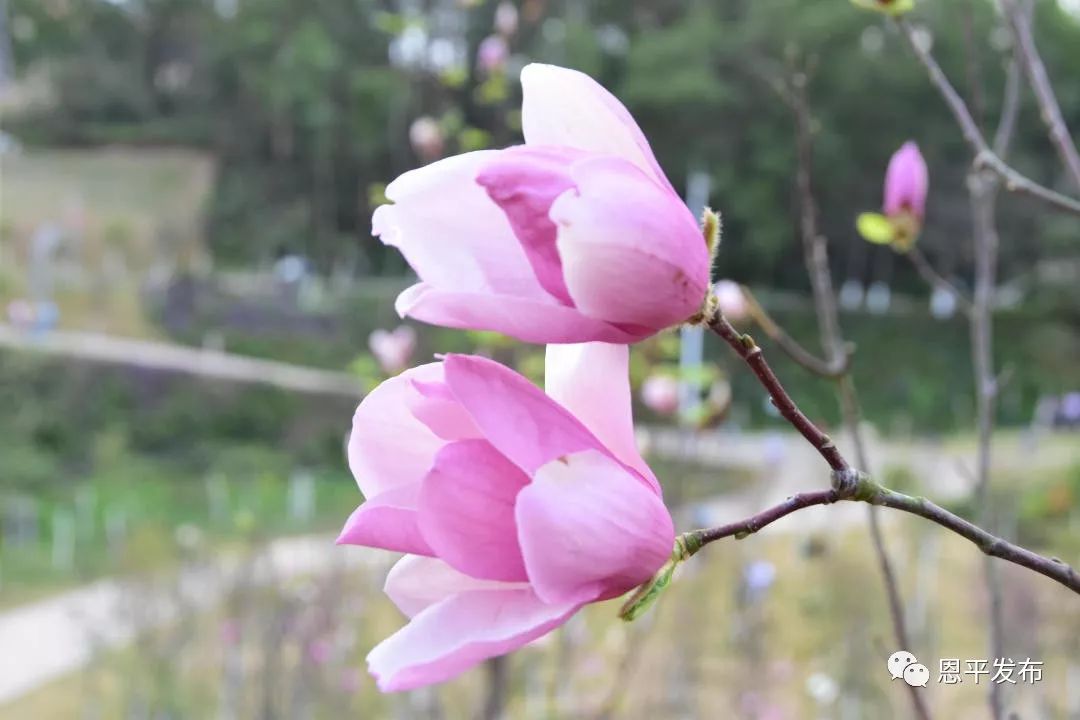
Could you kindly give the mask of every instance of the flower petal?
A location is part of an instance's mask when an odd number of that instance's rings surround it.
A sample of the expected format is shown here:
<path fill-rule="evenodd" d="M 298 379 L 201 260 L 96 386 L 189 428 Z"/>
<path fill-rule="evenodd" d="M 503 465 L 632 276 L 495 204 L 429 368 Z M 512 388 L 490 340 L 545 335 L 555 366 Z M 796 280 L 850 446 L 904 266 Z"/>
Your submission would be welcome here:
<path fill-rule="evenodd" d="M 337 540 L 337 544 L 357 545 L 430 556 L 435 554 L 421 533 L 418 523 L 417 504 L 420 492 L 420 483 L 390 489 L 365 501 L 351 514 Z"/>
<path fill-rule="evenodd" d="M 410 412 L 410 406 L 418 400 L 412 381 L 442 382 L 443 372 L 442 363 L 429 363 L 409 370 L 382 383 L 364 398 L 355 412 L 348 447 L 348 460 L 350 468 L 364 496 L 369 499 L 392 487 L 419 482 L 431 467 L 435 453 L 444 443 Z"/>
<path fill-rule="evenodd" d="M 585 315 L 617 323 L 627 323 L 660 329 L 680 323 L 699 311 L 709 284 L 709 255 L 704 239 L 688 209 L 677 197 L 663 190 L 628 162 L 614 158 L 591 158 L 575 164 L 572 171 L 578 190 L 563 193 L 551 207 L 551 217 L 559 227 L 557 245 L 562 262 L 565 282 L 576 307 Z"/>
<path fill-rule="evenodd" d="M 547 215 L 554 199 L 574 185 L 569 174 L 569 166 L 574 159 L 580 158 L 583 153 L 573 149 L 539 146 L 523 146 L 502 150 L 487 164 L 480 169 L 476 180 L 505 213 L 531 264 L 542 287 L 566 305 L 573 305 L 562 277 L 562 270 L 556 246 L 557 228 Z"/>
<path fill-rule="evenodd" d="M 491 360 L 470 355 L 448 355 L 445 360 L 447 384 L 488 441 L 504 456 L 530 475 L 540 467 L 562 456 L 590 449 L 608 452 L 594 435 L 565 409 L 521 375 Z"/>
<path fill-rule="evenodd" d="M 516 509 L 520 543 L 530 581 L 538 596 L 549 602 L 559 602 L 586 594 L 602 599 L 618 596 L 649 579 L 671 555 L 674 539 L 673 524 L 669 513 L 658 496 L 618 463 L 597 452 L 587 451 L 548 464 L 537 471 L 531 484 L 519 494 Z"/>
<path fill-rule="evenodd" d="M 423 281 L 446 289 L 504 293 L 528 297 L 546 296 L 536 279 L 532 269 L 504 214 L 475 180 L 478 170 L 497 155 L 497 151 L 478 151 L 448 158 L 402 174 L 387 187 L 386 195 L 394 203 L 378 207 L 372 217 L 373 233 L 385 243 L 399 248 L 409 263 Z"/>
<path fill-rule="evenodd" d="M 622 103 L 592 78 L 582 72 L 551 65 L 532 63 L 521 70 L 523 96 L 522 113 L 522 129 L 527 144 L 571 147 L 595 153 L 622 157 L 648 173 L 659 185 L 674 193 L 642 132 Z"/>
<path fill-rule="evenodd" d="M 514 514 L 514 502 L 518 493 L 530 481 L 526 475 L 485 440 L 464 440 L 447 445 L 436 456 L 434 467 L 424 479 L 419 499 L 419 523 L 424 537 L 437 556 L 459 571 L 476 578 L 511 582 L 528 580 L 518 543 Z"/>
<path fill-rule="evenodd" d="M 556 343 L 598 341 L 617 343 L 635 342 L 653 333 L 654 329 L 625 326 L 591 318 L 572 308 L 561 305 L 549 296 L 547 300 L 441 290 L 425 283 L 418 283 L 405 290 L 397 299 L 396 308 L 399 314 L 433 324 L 452 328 L 489 330 L 501 333 L 529 343 Z"/>
<path fill-rule="evenodd" d="M 421 611 L 405 627 L 376 646 L 367 657 L 369 670 L 376 678 L 379 688 L 385 692 L 407 690 L 447 680 L 474 666 L 485 659 L 512 651 L 532 641 L 564 623 L 581 606 L 582 600 L 547 605 L 528 589 L 505 590 L 477 590 L 459 593 Z"/>
<path fill-rule="evenodd" d="M 448 442 L 471 438 L 478 438 L 482 435 L 476 427 L 467 411 L 463 408 L 443 382 L 427 382 L 414 379 L 411 383 L 415 392 L 406 396 L 406 401 L 413 416 L 438 437 Z"/>
<path fill-rule="evenodd" d="M 513 589 L 528 588 L 526 583 L 506 583 L 488 580 L 480 580 L 461 573 L 439 558 L 416 555 L 406 555 L 392 567 L 386 579 L 384 592 L 405 615 L 412 617 L 428 607 L 459 593 L 472 590 Z"/>
<path fill-rule="evenodd" d="M 638 471 L 659 493 L 659 482 L 638 451 L 633 426 L 631 392 L 629 380 L 629 346 L 603 343 L 584 343 L 571 345 L 548 345 L 546 351 L 545 374 L 545 391 L 553 399 L 568 410 L 579 420 L 622 462 Z"/>
<path fill-rule="evenodd" d="M 915 142 L 908 141 L 891 157 L 886 172 L 884 187 L 884 211 L 886 215 L 896 215 L 906 210 L 914 214 L 920 219 L 924 218 L 925 205 L 928 188 L 928 170 L 924 159 Z"/>

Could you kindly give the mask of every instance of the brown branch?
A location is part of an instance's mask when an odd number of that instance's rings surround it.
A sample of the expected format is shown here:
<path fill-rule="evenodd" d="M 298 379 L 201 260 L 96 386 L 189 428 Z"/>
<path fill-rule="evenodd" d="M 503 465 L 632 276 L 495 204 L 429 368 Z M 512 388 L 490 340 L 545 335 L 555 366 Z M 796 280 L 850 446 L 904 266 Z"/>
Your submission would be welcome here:
<path fill-rule="evenodd" d="M 976 470 L 975 501 L 980 523 L 992 531 L 993 514 L 988 493 L 996 402 L 995 380 L 993 366 L 993 336 L 992 331 L 993 295 L 996 282 L 999 241 L 996 222 L 996 201 L 999 179 L 972 170 L 967 181 L 972 212 L 973 252 L 975 259 L 975 287 L 968 317 L 971 336 L 971 354 L 976 386 L 976 420 L 978 435 Z M 991 658 L 1005 655 L 1005 623 L 1001 582 L 997 567 L 990 556 L 985 556 L 983 565 L 984 577 L 989 603 L 989 650 Z M 1000 684 L 991 683 L 988 688 L 988 699 L 993 720 L 1004 720 L 1006 707 Z M 1006 152 L 1011 136 L 1004 127 L 1012 122 L 1008 115 L 1017 111 L 1016 107 L 1010 107 L 1006 96 L 996 140 L 1001 142 L 997 152 Z"/>
<path fill-rule="evenodd" d="M 827 361 L 818 357 L 806 349 L 777 324 L 760 303 L 749 288 L 740 286 L 746 301 L 749 314 L 768 337 L 774 341 L 794 362 L 815 375 L 828 379 L 837 379 L 848 373 L 852 353 L 850 346 L 845 347 L 845 352 L 839 357 Z"/>
<path fill-rule="evenodd" d="M 796 494 L 777 505 L 744 519 L 713 528 L 696 530 L 689 533 L 689 544 L 702 546 L 729 537 L 742 539 L 761 530 L 770 524 L 794 512 L 812 506 L 832 504 L 841 501 L 859 501 L 890 508 L 922 517 L 968 540 L 988 556 L 1001 559 L 1029 569 L 1055 581 L 1080 595 L 1080 573 L 1058 558 L 1047 558 L 996 536 L 965 519 L 922 497 L 909 496 L 883 487 L 863 477 L 848 492 L 834 489 Z"/>
<path fill-rule="evenodd" d="M 815 448 L 830 467 L 841 484 L 846 483 L 855 472 L 841 454 L 829 436 L 822 431 L 801 412 L 782 385 L 765 359 L 761 349 L 750 335 L 738 332 L 718 311 L 708 321 L 709 328 L 726 342 L 752 370 L 768 393 L 773 404 L 784 418 Z"/>
<path fill-rule="evenodd" d="M 1066 170 L 1075 186 L 1080 190 L 1080 156 L 1067 128 L 1044 64 L 1035 43 L 1029 17 L 1014 0 L 1000 0 L 1002 10 L 1009 22 L 1025 71 L 1034 93 L 1051 140 Z"/>
<path fill-rule="evenodd" d="M 1003 161 L 990 147 L 979 129 L 965 103 L 952 85 L 932 54 L 920 45 L 910 24 L 901 17 L 895 21 L 915 54 L 927 70 L 930 80 L 946 103 L 961 129 L 963 136 L 975 155 L 973 166 L 975 170 L 987 170 L 999 176 L 1004 187 L 1010 192 L 1031 196 L 1059 210 L 1080 216 L 1080 200 L 1063 195 L 1037 183 L 1023 175 Z"/>
<path fill-rule="evenodd" d="M 818 230 L 818 209 L 813 190 L 813 138 L 810 107 L 806 89 L 807 73 L 796 73 L 791 84 L 791 106 L 795 116 L 797 156 L 798 160 L 796 180 L 801 210 L 800 225 L 806 266 L 812 285 L 821 343 L 832 362 L 848 361 L 850 350 L 842 335 L 837 304 L 829 266 L 826 238 Z M 907 628 L 901 592 L 880 524 L 877 508 L 870 505 L 868 509 L 869 532 L 883 581 L 895 638 L 900 647 L 912 648 Z M 854 381 L 847 371 L 839 379 L 838 390 L 844 421 L 852 437 L 859 466 L 869 471 L 869 460 L 861 430 L 861 413 Z M 912 687 L 908 687 L 909 697 L 918 720 L 932 720 L 924 698 Z"/>
<path fill-rule="evenodd" d="M 766 526 L 794 512 L 811 506 L 833 504 L 843 499 L 836 489 L 801 493 L 794 495 L 777 505 L 747 518 L 713 528 L 697 530 L 691 533 L 701 546 L 728 537 L 742 539 L 762 529 Z"/>

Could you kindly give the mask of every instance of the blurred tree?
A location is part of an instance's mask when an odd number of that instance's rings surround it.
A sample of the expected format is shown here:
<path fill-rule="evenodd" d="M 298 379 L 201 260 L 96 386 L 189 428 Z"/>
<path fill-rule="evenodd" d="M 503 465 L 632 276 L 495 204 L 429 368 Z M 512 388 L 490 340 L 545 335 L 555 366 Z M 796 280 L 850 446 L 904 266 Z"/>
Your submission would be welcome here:
<path fill-rule="evenodd" d="M 879 206 L 881 173 L 891 152 L 908 138 L 918 141 L 930 164 L 932 181 L 925 249 L 947 274 L 968 271 L 968 214 L 963 179 L 967 153 L 951 119 L 888 21 L 840 2 L 807 3 L 796 0 L 516 0 L 512 23 L 496 21 L 497 0 L 259 0 L 82 0 L 9 0 L 9 23 L 18 68 L 50 67 L 57 105 L 12 126 L 30 139 L 58 142 L 192 142 L 214 150 L 221 166 L 207 224 L 212 246 L 220 262 L 269 262 L 283 252 L 303 252 L 325 271 L 337 265 L 357 272 L 400 273 L 402 261 L 369 237 L 371 205 L 381 201 L 382 183 L 431 157 L 410 146 L 409 128 L 417 118 L 432 118 L 419 128 L 444 154 L 520 142 L 516 72 L 528 60 L 555 62 L 588 71 L 621 96 L 638 118 L 677 188 L 693 169 L 707 169 L 714 178 L 713 204 L 725 213 L 725 248 L 720 272 L 745 280 L 799 288 L 804 281 L 795 234 L 792 119 L 773 85 L 794 67 L 811 68 L 811 95 L 818 124 L 817 188 L 838 277 L 917 284 L 906 264 L 856 238 L 852 225 L 856 213 Z M 922 4 L 915 18 L 945 68 L 977 106 L 980 120 L 992 131 L 999 109 L 1010 40 L 990 2 Z M 1026 242 L 1004 242 L 1003 277 L 1007 281 L 1067 247 L 1070 227 L 1022 199 L 1006 198 L 1003 204 L 1003 237 L 1023 237 Z M 1053 1 L 1035 3 L 1038 38 L 1069 125 L 1080 128 L 1080 90 L 1062 80 L 1080 61 L 1080 21 Z M 1025 96 L 1012 159 L 1019 168 L 1051 183 L 1064 183 L 1030 98 Z"/>

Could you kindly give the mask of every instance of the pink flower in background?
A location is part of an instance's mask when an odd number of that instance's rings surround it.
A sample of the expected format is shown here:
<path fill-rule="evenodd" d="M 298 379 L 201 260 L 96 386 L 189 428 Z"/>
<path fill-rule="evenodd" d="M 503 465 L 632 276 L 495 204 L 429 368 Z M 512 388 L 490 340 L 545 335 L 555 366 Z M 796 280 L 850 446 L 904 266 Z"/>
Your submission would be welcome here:
<path fill-rule="evenodd" d="M 926 164 L 915 142 L 909 140 L 892 156 L 887 168 L 884 185 L 884 213 L 888 216 L 895 216 L 907 213 L 914 215 L 919 221 L 923 220 L 928 189 L 928 172 Z"/>
<path fill-rule="evenodd" d="M 224 645 L 235 645 L 240 642 L 242 635 L 241 625 L 239 621 L 234 619 L 225 619 L 220 623 L 219 630 L 219 640 Z"/>
<path fill-rule="evenodd" d="M 430 116 L 421 116 L 413 121 L 409 129 L 409 138 L 411 146 L 419 158 L 426 162 L 430 162 L 439 158 L 443 153 L 445 141 L 443 132 L 438 122 Z"/>
<path fill-rule="evenodd" d="M 396 374 L 407 367 L 416 347 L 417 338 L 415 330 L 411 327 L 402 325 L 392 331 L 377 328 L 369 337 L 369 348 L 383 370 L 389 374 Z"/>
<path fill-rule="evenodd" d="M 313 664 L 320 665 L 324 664 L 330 660 L 333 655 L 333 645 L 330 640 L 323 638 L 313 640 L 308 644 L 307 651 L 308 657 Z"/>
<path fill-rule="evenodd" d="M 479 151 L 448 158 L 400 176 L 385 191 L 392 203 L 375 209 L 372 232 L 402 252 L 421 280 L 397 297 L 399 314 L 446 327 L 497 331 L 528 342 L 559 343 L 592 341 L 630 343 L 682 322 L 699 311 L 709 286 L 709 253 L 697 223 L 662 172 L 643 134 L 620 102 L 586 74 L 549 65 L 530 64 L 522 72 L 524 145 L 496 151 Z"/>
<path fill-rule="evenodd" d="M 635 447 L 631 417 L 627 346 L 594 344 L 549 347 L 546 367 L 547 395 L 517 373 L 490 360 L 469 355 L 449 355 L 442 361 L 414 368 L 380 385 L 358 406 L 349 443 L 349 465 L 366 499 L 347 521 L 338 541 L 408 553 L 390 572 L 384 589 L 411 622 L 371 651 L 367 665 L 383 691 L 405 690 L 449 679 L 487 658 L 517 649 L 562 624 L 584 604 L 616 597 L 644 582 L 670 557 L 675 533 L 656 480 Z"/>
<path fill-rule="evenodd" d="M 730 280 L 723 279 L 715 283 L 714 292 L 720 312 L 730 321 L 736 322 L 747 317 L 749 309 L 747 301 L 739 284 Z"/>
<path fill-rule="evenodd" d="M 678 411 L 679 401 L 679 382 L 669 375 L 655 374 L 648 377 L 642 385 L 640 393 L 642 402 L 651 410 L 662 415 L 670 415 Z"/>
<path fill-rule="evenodd" d="M 477 50 L 477 65 L 482 72 L 490 74 L 503 69 L 509 57 L 509 47 L 505 38 L 500 35 L 491 35 L 482 40 Z"/>

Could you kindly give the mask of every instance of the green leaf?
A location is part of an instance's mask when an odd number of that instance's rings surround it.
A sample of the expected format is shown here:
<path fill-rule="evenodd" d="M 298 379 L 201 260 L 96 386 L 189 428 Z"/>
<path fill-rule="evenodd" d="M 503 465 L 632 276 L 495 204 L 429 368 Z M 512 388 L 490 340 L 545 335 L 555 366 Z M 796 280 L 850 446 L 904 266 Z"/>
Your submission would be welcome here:
<path fill-rule="evenodd" d="M 877 244 L 890 244 L 895 236 L 895 229 L 891 221 L 886 217 L 877 213 L 861 213 L 856 219 L 856 227 L 860 235 L 869 242 Z"/>

